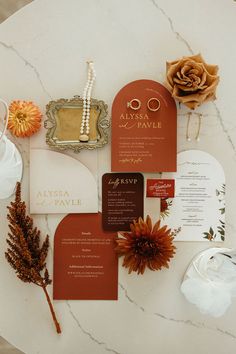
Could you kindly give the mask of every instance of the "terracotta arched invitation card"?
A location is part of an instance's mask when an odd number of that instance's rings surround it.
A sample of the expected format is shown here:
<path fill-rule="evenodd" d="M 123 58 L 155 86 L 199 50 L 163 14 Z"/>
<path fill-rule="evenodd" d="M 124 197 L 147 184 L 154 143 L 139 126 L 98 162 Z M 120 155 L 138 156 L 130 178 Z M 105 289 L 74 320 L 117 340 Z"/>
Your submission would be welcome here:
<path fill-rule="evenodd" d="M 103 232 L 102 227 L 101 212 L 97 214 L 69 214 L 62 220 L 57 228 L 54 239 L 54 263 L 53 286 L 53 298 L 57 300 L 117 300 L 118 286 L 118 261 L 117 256 L 114 250 L 114 239 L 117 233 L 107 232 Z"/>
<path fill-rule="evenodd" d="M 177 137 L 177 120 L 176 105 L 174 100 L 169 92 L 164 86 L 157 82 L 150 80 L 137 80 L 128 84 L 119 91 L 114 100 L 112 108 L 112 171 L 138 172 L 176 172 Z M 149 109 L 156 109 L 160 103 L 159 110 L 154 111 Z M 138 100 L 133 102 L 130 107 L 130 103 L 133 99 Z M 148 101 L 153 98 L 154 100 L 150 102 L 148 108 Z"/>

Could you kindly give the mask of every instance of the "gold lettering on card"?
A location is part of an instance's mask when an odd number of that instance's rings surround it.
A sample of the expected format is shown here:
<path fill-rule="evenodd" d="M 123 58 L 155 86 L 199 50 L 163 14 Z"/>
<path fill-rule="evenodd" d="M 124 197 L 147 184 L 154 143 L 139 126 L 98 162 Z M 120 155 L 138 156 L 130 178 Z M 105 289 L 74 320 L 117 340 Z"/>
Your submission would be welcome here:
<path fill-rule="evenodd" d="M 53 205 L 63 207 L 73 206 L 77 206 L 82 204 L 80 199 L 74 199 L 70 198 L 70 195 L 68 191 L 56 190 L 42 190 L 37 193 L 36 196 L 37 201 L 37 205 Z"/>
<path fill-rule="evenodd" d="M 122 113 L 120 116 L 120 122 L 118 126 L 120 128 L 127 129 L 131 129 L 135 127 L 139 129 L 161 129 L 162 125 L 160 121 L 157 121 L 152 119 L 147 115 L 149 114 L 135 113 Z"/>

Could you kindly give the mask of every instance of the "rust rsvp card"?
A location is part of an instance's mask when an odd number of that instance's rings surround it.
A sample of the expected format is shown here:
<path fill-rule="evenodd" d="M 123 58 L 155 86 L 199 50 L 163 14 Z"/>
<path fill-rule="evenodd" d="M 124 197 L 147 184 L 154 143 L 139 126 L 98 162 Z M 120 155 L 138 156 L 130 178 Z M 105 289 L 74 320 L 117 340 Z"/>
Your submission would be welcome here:
<path fill-rule="evenodd" d="M 138 80 L 130 83 L 123 87 L 117 94 L 113 102 L 112 109 L 112 162 L 111 166 L 112 172 L 137 172 L 172 172 L 176 171 L 177 146 L 177 117 L 176 104 L 170 93 L 164 86 L 157 82 L 152 80 Z M 155 111 L 151 110 L 148 103 L 151 98 L 160 102 L 160 107 Z M 137 109 L 133 109 L 128 104 L 134 99 L 139 100 L 141 106 Z"/>
<path fill-rule="evenodd" d="M 130 231 L 130 223 L 135 219 L 139 217 L 143 217 L 144 199 L 144 179 L 142 173 L 105 173 L 102 178 L 102 221 L 103 229 L 107 231 Z"/>
<path fill-rule="evenodd" d="M 54 241 L 54 264 L 53 287 L 53 298 L 57 300 L 117 300 L 118 294 L 118 263 L 117 256 L 114 250 L 114 241 L 116 233 L 102 231 L 102 226 L 101 213 L 96 214 L 69 214 L 61 221 L 56 231 Z"/>

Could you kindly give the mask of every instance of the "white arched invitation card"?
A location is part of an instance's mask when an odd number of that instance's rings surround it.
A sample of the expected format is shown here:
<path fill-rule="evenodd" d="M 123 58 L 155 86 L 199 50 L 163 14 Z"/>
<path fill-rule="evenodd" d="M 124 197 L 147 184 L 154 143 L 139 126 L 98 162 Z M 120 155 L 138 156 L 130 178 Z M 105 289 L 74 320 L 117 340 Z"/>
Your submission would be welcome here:
<path fill-rule="evenodd" d="M 174 229 L 182 228 L 174 240 L 179 241 L 224 241 L 225 237 L 225 175 L 221 164 L 211 155 L 205 152 L 198 150 L 189 150 L 178 153 L 177 157 L 177 172 L 170 174 L 163 174 L 163 178 L 170 178 L 175 180 L 175 197 L 165 201 L 168 206 L 168 212 L 163 214 L 163 223 Z"/>
<path fill-rule="evenodd" d="M 98 208 L 97 183 L 94 176 L 88 168 L 84 164 L 70 156 L 50 150 L 38 149 L 31 149 L 30 154 L 31 167 L 30 170 L 30 212 L 39 214 L 62 213 L 98 213 Z"/>

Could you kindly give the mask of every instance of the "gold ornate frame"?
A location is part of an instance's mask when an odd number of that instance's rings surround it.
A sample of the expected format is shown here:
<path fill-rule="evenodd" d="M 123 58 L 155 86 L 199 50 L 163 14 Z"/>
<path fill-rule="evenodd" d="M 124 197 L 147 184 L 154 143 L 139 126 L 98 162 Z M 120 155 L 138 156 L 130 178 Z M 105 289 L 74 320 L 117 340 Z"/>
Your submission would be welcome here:
<path fill-rule="evenodd" d="M 90 107 L 98 111 L 98 116 L 96 124 L 97 140 L 85 142 L 81 142 L 78 140 L 59 140 L 55 135 L 57 124 L 58 118 L 57 114 L 60 109 L 65 108 L 78 108 L 83 109 L 83 99 L 79 96 L 75 96 L 71 99 L 65 99 L 63 98 L 55 101 L 51 101 L 47 104 L 46 109 L 47 121 L 46 119 L 43 126 L 47 129 L 46 138 L 46 143 L 51 147 L 61 150 L 71 149 L 76 153 L 80 152 L 80 150 L 85 149 L 90 150 L 102 147 L 103 146 L 108 143 L 108 129 L 110 125 L 109 120 L 106 118 L 108 114 L 108 107 L 104 101 L 91 98 L 91 102 Z"/>

